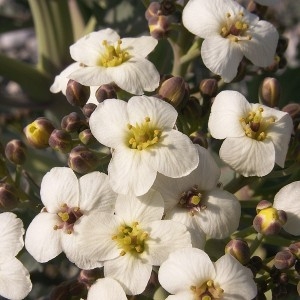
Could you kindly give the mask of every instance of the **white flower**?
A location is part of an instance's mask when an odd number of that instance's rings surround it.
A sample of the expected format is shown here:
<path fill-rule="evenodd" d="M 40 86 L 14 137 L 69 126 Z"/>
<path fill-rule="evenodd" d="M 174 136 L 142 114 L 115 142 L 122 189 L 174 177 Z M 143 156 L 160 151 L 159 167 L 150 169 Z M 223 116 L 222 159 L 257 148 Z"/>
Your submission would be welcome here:
<path fill-rule="evenodd" d="M 98 105 L 96 109 L 92 114 L 89 121 L 91 132 L 100 143 L 114 149 L 111 162 L 108 167 L 108 173 L 112 189 L 118 193 L 125 194 L 132 192 L 138 195 L 144 194 L 149 190 L 153 183 L 158 172 L 170 177 L 179 177 L 187 175 L 196 168 L 199 161 L 197 151 L 195 147 L 187 136 L 178 131 L 173 129 L 178 114 L 174 108 L 169 104 L 155 97 L 139 96 L 134 96 L 127 102 L 115 99 L 108 99 Z"/>
<path fill-rule="evenodd" d="M 170 220 L 161 220 L 164 211 L 162 196 L 157 192 L 152 190 L 145 195 L 140 197 L 119 195 L 116 202 L 115 215 L 100 212 L 91 214 L 89 218 L 83 219 L 81 224 L 79 245 L 83 255 L 90 258 L 94 261 L 103 261 L 104 267 L 104 276 L 112 278 L 119 282 L 127 294 L 133 295 L 142 293 L 146 287 L 150 277 L 153 265 L 158 266 L 166 259 L 171 252 L 177 249 L 191 246 L 190 241 L 190 236 L 184 225 Z"/>
<path fill-rule="evenodd" d="M 273 25 L 263 20 L 261 20 L 255 15 L 250 13 L 235 1 L 231 0 L 223 1 L 225 0 L 190 0 L 185 7 L 183 11 L 183 24 L 190 32 L 204 39 L 201 48 L 201 56 L 206 67 L 223 78 L 225 82 L 229 82 L 233 80 L 237 73 L 238 66 L 244 56 L 248 59 L 255 65 L 261 67 L 267 67 L 273 63 L 276 48 L 278 40 L 278 34 Z"/>
<path fill-rule="evenodd" d="M 113 214 L 114 207 L 116 196 L 109 186 L 107 174 L 97 172 L 93 172 L 83 176 L 79 180 L 70 168 L 57 167 L 54 168 L 44 176 L 41 185 L 41 199 L 45 207 L 33 220 L 26 231 L 25 246 L 27 250 L 37 261 L 42 263 L 51 260 L 64 251 L 69 260 L 81 268 L 89 268 L 98 266 L 102 266 L 102 264 L 92 262 L 89 258 L 85 258 L 80 255 L 77 243 L 77 239 L 81 237 L 78 234 L 81 219 L 88 218 L 90 211 L 103 211 Z"/>
<path fill-rule="evenodd" d="M 75 62 L 70 65 L 63 70 L 60 74 L 56 76 L 54 81 L 49 90 L 53 93 L 57 93 L 62 92 L 65 96 L 68 82 L 69 80 L 68 76 L 74 71 L 83 68 L 78 62 Z M 88 103 L 93 103 L 97 105 L 98 105 L 98 102 L 95 95 L 96 91 L 99 87 L 100 86 L 91 86 L 90 89 L 90 96 L 87 102 Z"/>
<path fill-rule="evenodd" d="M 127 299 L 126 295 L 122 287 L 118 282 L 111 278 L 103 278 L 99 279 L 92 285 L 88 291 L 87 300 L 97 300 L 101 299 L 118 300 L 127 300 Z"/>
<path fill-rule="evenodd" d="M 149 36 L 144 36 L 137 38 L 126 38 L 120 39 L 119 35 L 113 30 L 108 28 L 95 32 L 89 34 L 83 37 L 70 47 L 71 57 L 76 61 L 86 66 L 73 72 L 69 77 L 79 82 L 84 85 L 93 86 L 98 86 L 113 82 L 122 89 L 133 94 L 143 94 L 144 91 L 154 91 L 159 85 L 160 76 L 154 65 L 149 61 L 145 57 L 154 49 L 157 44 L 157 40 Z"/>
<path fill-rule="evenodd" d="M 199 249 L 193 248 L 187 248 L 176 251 L 170 254 L 169 258 L 161 265 L 158 276 L 159 281 L 163 288 L 173 295 L 167 297 L 168 300 L 182 300 L 206 299 L 239 300 L 251 300 L 257 295 L 257 288 L 253 278 L 252 272 L 241 264 L 233 257 L 229 253 L 223 256 L 213 263 L 205 252 Z"/>
<path fill-rule="evenodd" d="M 211 238 L 223 238 L 227 237 L 236 230 L 239 224 L 241 209 L 240 204 L 235 196 L 216 187 L 220 176 L 220 170 L 211 155 L 205 148 L 198 146 L 199 160 L 199 165 L 194 171 L 187 176 L 176 179 L 166 177 L 162 175 L 158 175 L 153 187 L 161 193 L 165 202 L 165 219 L 171 219 L 182 223 L 186 225 L 191 234 L 193 247 L 203 248 L 205 241 L 205 236 L 203 232 Z"/>
<path fill-rule="evenodd" d="M 275 208 L 278 210 L 282 210 L 286 212 L 287 216 L 287 222 L 283 226 L 284 230 L 289 233 L 297 236 L 300 235 L 300 181 L 296 181 L 289 184 L 280 189 L 278 193 L 275 196 L 273 206 Z"/>
<path fill-rule="evenodd" d="M 275 163 L 283 168 L 293 127 L 292 120 L 289 114 L 263 105 L 249 103 L 243 95 L 234 91 L 223 91 L 216 96 L 212 106 L 208 124 L 209 130 L 212 136 L 217 139 L 225 139 L 220 149 L 219 154 L 222 160 L 243 176 L 264 176 L 271 172 Z"/>
<path fill-rule="evenodd" d="M 14 214 L 9 212 L 0 213 L 0 295 L 11 300 L 19 300 L 23 299 L 28 295 L 32 288 L 32 286 L 28 271 L 19 260 L 15 257 L 22 248 L 23 248 L 24 244 L 23 240 L 24 230 L 22 221 Z"/>

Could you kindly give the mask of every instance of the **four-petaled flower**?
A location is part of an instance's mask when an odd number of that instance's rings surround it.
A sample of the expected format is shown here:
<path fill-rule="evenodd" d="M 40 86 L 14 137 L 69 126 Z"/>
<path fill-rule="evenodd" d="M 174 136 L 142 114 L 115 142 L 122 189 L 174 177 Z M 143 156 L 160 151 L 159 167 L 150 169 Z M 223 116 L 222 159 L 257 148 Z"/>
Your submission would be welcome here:
<path fill-rule="evenodd" d="M 159 86 L 160 76 L 155 66 L 150 61 L 145 58 L 157 45 L 157 40 L 149 36 L 144 36 L 136 38 L 126 38 L 120 39 L 119 35 L 113 30 L 109 28 L 94 32 L 83 37 L 70 47 L 70 53 L 72 58 L 85 67 L 76 70 L 69 75 L 70 78 L 86 86 L 98 86 L 113 82 L 122 89 L 133 94 L 140 95 L 147 91 L 153 91 Z"/>
<path fill-rule="evenodd" d="M 121 194 L 127 194 L 131 192 L 138 196 L 146 193 L 151 187 L 155 179 L 158 172 L 166 176 L 175 178 L 187 175 L 197 167 L 199 160 L 197 150 L 189 138 L 180 132 L 173 129 L 178 114 L 174 108 L 169 104 L 155 97 L 139 96 L 134 96 L 127 102 L 116 99 L 108 99 L 98 105 L 96 109 L 92 114 L 89 121 L 91 132 L 100 143 L 109 147 L 113 148 L 112 158 L 108 167 L 108 173 L 110 182 L 113 190 Z"/>
<path fill-rule="evenodd" d="M 287 113 L 262 105 L 249 103 L 243 95 L 235 91 L 223 91 L 216 96 L 213 103 L 208 123 L 209 130 L 212 136 L 217 139 L 225 139 L 221 146 L 219 154 L 221 159 L 236 171 L 244 176 L 264 176 L 271 172 L 275 163 L 283 168 L 293 127 L 292 119 Z"/>
<path fill-rule="evenodd" d="M 225 82 L 229 82 L 233 80 L 236 75 L 239 64 L 244 56 L 248 59 L 255 65 L 261 67 L 266 67 L 272 64 L 274 61 L 275 52 L 279 36 L 274 26 L 270 23 L 263 20 L 259 20 L 258 16 L 250 13 L 243 7 L 234 0 L 190 0 L 184 8 L 182 17 L 184 26 L 192 33 L 204 39 L 201 48 L 201 57 L 206 67 L 223 78 Z"/>

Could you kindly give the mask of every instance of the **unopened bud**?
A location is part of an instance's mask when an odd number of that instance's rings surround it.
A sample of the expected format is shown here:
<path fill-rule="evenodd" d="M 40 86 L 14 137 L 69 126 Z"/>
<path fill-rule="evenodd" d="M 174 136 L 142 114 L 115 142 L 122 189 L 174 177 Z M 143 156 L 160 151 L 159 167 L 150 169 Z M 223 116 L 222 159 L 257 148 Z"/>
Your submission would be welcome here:
<path fill-rule="evenodd" d="M 250 249 L 246 241 L 239 239 L 234 239 L 236 240 L 231 240 L 225 247 L 225 253 L 229 253 L 230 254 L 237 259 L 240 263 L 244 265 L 248 263 L 250 260 Z"/>
<path fill-rule="evenodd" d="M 80 174 L 85 174 L 92 171 L 97 167 L 98 159 L 96 154 L 85 146 L 81 145 L 78 145 L 72 149 L 69 155 L 68 164 L 71 169 Z"/>
<path fill-rule="evenodd" d="M 195 132 L 194 132 L 189 136 L 193 144 L 197 144 L 207 149 L 208 147 L 207 135 L 201 131 L 197 131 Z"/>
<path fill-rule="evenodd" d="M 96 269 L 86 270 L 81 270 L 81 271 L 78 278 L 79 281 L 84 283 L 85 284 L 89 287 L 90 286 L 98 279 L 103 275 L 103 270 L 102 270 L 99 268 L 94 268 Z"/>
<path fill-rule="evenodd" d="M 257 209 L 257 214 L 254 219 L 253 222 L 253 226 L 256 231 L 262 234 L 267 235 L 273 235 L 279 233 L 279 232 L 284 224 L 285 224 L 287 220 L 287 216 L 285 212 L 281 210 L 278 210 L 270 206 L 270 202 L 263 200 L 257 206 L 256 211 Z"/>
<path fill-rule="evenodd" d="M 298 103 L 290 103 L 288 104 L 282 108 L 283 113 L 284 112 L 287 112 L 291 117 L 293 120 L 293 122 L 299 124 L 300 120 L 300 104 Z"/>
<path fill-rule="evenodd" d="M 82 109 L 82 111 L 84 115 L 86 118 L 90 118 L 91 114 L 93 113 L 97 106 L 96 104 L 92 103 L 87 103 Z"/>
<path fill-rule="evenodd" d="M 70 79 L 67 85 L 66 92 L 66 96 L 67 100 L 71 105 L 76 106 L 83 107 L 87 102 L 90 96 L 90 88 L 79 83 L 74 80 Z"/>
<path fill-rule="evenodd" d="M 161 14 L 161 6 L 159 2 L 151 2 L 148 7 L 145 13 L 145 17 L 148 22 L 150 18 L 154 16 L 157 16 Z"/>
<path fill-rule="evenodd" d="M 296 242 L 296 243 L 291 244 L 289 247 L 290 252 L 294 254 L 297 259 L 300 259 L 300 242 Z"/>
<path fill-rule="evenodd" d="M 266 71 L 275 73 L 279 68 L 279 64 L 280 64 L 281 57 L 276 54 L 274 58 L 273 63 L 265 68 Z"/>
<path fill-rule="evenodd" d="M 61 122 L 61 128 L 66 131 L 69 132 L 79 132 L 79 131 L 84 129 L 87 128 L 87 125 L 85 120 L 81 118 L 81 117 L 78 113 L 74 112 L 73 112 L 69 114 L 65 116 L 64 116 Z"/>
<path fill-rule="evenodd" d="M 27 150 L 26 145 L 20 140 L 15 139 L 8 142 L 5 148 L 5 155 L 10 162 L 17 165 L 21 165 L 25 162 L 26 158 Z"/>
<path fill-rule="evenodd" d="M 218 82 L 216 79 L 212 78 L 208 79 L 204 79 L 201 81 L 199 86 L 200 92 L 203 96 L 211 97 L 215 97 L 218 91 Z"/>
<path fill-rule="evenodd" d="M 18 195 L 17 194 L 17 190 L 11 185 L 7 183 L 0 183 L 0 210 L 8 211 L 13 209 L 18 205 L 19 201 Z"/>
<path fill-rule="evenodd" d="M 39 117 L 35 121 L 28 125 L 24 128 L 24 132 L 29 143 L 31 145 L 36 148 L 43 149 L 43 148 L 47 148 L 49 146 L 48 141 L 51 134 L 54 129 L 55 129 L 52 123 L 47 119 L 43 117 Z"/>
<path fill-rule="evenodd" d="M 113 99 L 117 98 L 117 95 L 115 87 L 113 84 L 102 84 L 97 90 L 95 94 L 97 101 L 100 103 L 107 99 Z"/>
<path fill-rule="evenodd" d="M 175 108 L 180 106 L 184 103 L 189 99 L 189 89 L 188 85 L 184 80 L 182 77 L 172 77 L 170 78 L 165 80 L 161 85 L 158 91 L 158 95 L 164 100 L 169 103 L 173 105 Z"/>
<path fill-rule="evenodd" d="M 268 77 L 266 78 L 265 78 L 260 86 L 259 91 L 259 98 L 262 104 L 263 104 L 272 108 L 277 107 L 279 102 L 281 91 L 280 85 L 279 81 L 276 78 Z"/>
<path fill-rule="evenodd" d="M 50 136 L 49 141 L 49 146 L 53 149 L 60 152 L 65 153 L 69 153 L 72 148 L 73 144 L 71 135 L 67 132 L 63 130 L 61 130 L 55 129 Z"/>
<path fill-rule="evenodd" d="M 284 250 L 277 253 L 274 258 L 274 265 L 277 269 L 281 270 L 284 269 L 288 269 L 294 266 L 296 260 L 294 255 L 288 250 Z"/>
<path fill-rule="evenodd" d="M 148 21 L 149 30 L 152 37 L 156 39 L 161 39 L 165 38 L 168 34 L 170 29 L 170 24 L 169 17 L 164 15 L 158 15 L 160 16 L 155 16 L 151 17 Z"/>
<path fill-rule="evenodd" d="M 82 131 L 79 134 L 79 140 L 85 145 L 90 145 L 97 141 L 96 140 L 94 136 L 92 134 L 90 129 L 86 129 Z"/>

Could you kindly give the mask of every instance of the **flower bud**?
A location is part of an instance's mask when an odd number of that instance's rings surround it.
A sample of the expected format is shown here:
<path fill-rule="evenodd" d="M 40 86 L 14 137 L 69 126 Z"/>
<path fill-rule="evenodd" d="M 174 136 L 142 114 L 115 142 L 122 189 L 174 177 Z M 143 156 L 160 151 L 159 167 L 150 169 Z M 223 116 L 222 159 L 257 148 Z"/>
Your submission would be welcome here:
<path fill-rule="evenodd" d="M 94 170 L 97 166 L 98 160 L 97 155 L 85 146 L 81 145 L 78 145 L 72 149 L 69 155 L 68 164 L 70 168 L 71 168 L 76 172 L 80 174 L 85 174 Z"/>
<path fill-rule="evenodd" d="M 65 153 L 69 153 L 72 148 L 73 144 L 71 135 L 67 132 L 63 130 L 61 130 L 55 129 L 50 136 L 49 141 L 49 146 L 53 149 L 60 152 Z"/>
<path fill-rule="evenodd" d="M 298 259 L 300 259 L 300 242 L 296 242 L 296 243 L 291 244 L 289 247 L 290 252 L 294 254 L 294 256 Z"/>
<path fill-rule="evenodd" d="M 17 190 L 11 185 L 7 183 L 0 183 L 0 210 L 9 211 L 13 209 L 18 205 L 19 201 L 18 195 L 17 194 Z"/>
<path fill-rule="evenodd" d="M 285 212 L 281 210 L 278 210 L 270 206 L 271 203 L 267 203 L 269 202 L 264 200 L 257 205 L 257 212 L 258 212 L 253 221 L 253 226 L 256 231 L 262 234 L 267 235 L 273 235 L 279 233 L 279 232 L 284 224 L 285 224 L 287 220 L 287 216 Z"/>
<path fill-rule="evenodd" d="M 43 117 L 39 117 L 35 121 L 28 125 L 24 128 L 24 132 L 29 143 L 31 145 L 36 148 L 43 149 L 43 148 L 47 148 L 49 146 L 48 141 L 51 134 L 54 129 L 54 127 L 52 123 L 47 119 Z"/>
<path fill-rule="evenodd" d="M 97 141 L 96 140 L 94 136 L 92 134 L 90 129 L 86 129 L 82 131 L 79 134 L 79 138 L 81 142 L 85 145 L 90 145 Z"/>
<path fill-rule="evenodd" d="M 298 103 L 290 103 L 288 104 L 282 108 L 283 113 L 284 112 L 287 112 L 291 117 L 293 120 L 294 124 L 299 124 L 300 120 L 300 104 Z"/>
<path fill-rule="evenodd" d="M 87 128 L 87 124 L 86 124 L 85 120 L 83 120 L 79 114 L 75 112 L 73 112 L 68 115 L 64 116 L 61 122 L 61 128 L 66 131 L 69 132 L 79 132 L 79 131 L 84 129 Z"/>
<path fill-rule="evenodd" d="M 79 83 L 74 80 L 70 79 L 67 85 L 66 92 L 66 96 L 67 100 L 72 106 L 76 106 L 83 107 L 87 102 L 90 96 L 90 88 Z"/>
<path fill-rule="evenodd" d="M 193 144 L 197 144 L 207 149 L 208 147 L 207 135 L 200 131 L 196 131 L 196 132 L 191 133 L 189 137 L 193 143 Z"/>
<path fill-rule="evenodd" d="M 162 14 L 161 10 L 161 6 L 159 2 L 151 2 L 148 7 L 145 13 L 145 17 L 148 22 L 150 18 L 154 16 L 157 16 Z"/>
<path fill-rule="evenodd" d="M 160 39 L 164 38 L 168 35 L 170 28 L 170 24 L 169 17 L 164 15 L 158 15 L 160 16 L 155 16 L 151 17 L 148 21 L 149 30 L 152 37 L 156 39 Z"/>
<path fill-rule="evenodd" d="M 82 109 L 82 111 L 84 115 L 86 118 L 90 118 L 91 114 L 93 113 L 97 106 L 96 104 L 92 103 L 87 103 Z"/>
<path fill-rule="evenodd" d="M 202 95 L 203 96 L 211 97 L 215 97 L 218 91 L 218 82 L 217 80 L 213 78 L 208 78 L 210 79 L 204 79 L 201 81 L 199 86 L 200 92 Z"/>
<path fill-rule="evenodd" d="M 180 106 L 189 99 L 189 89 L 188 85 L 184 80 L 182 77 L 172 77 L 170 78 L 165 80 L 161 85 L 158 91 L 158 95 L 164 100 L 172 105 L 176 108 L 176 107 Z"/>
<path fill-rule="evenodd" d="M 250 260 L 250 249 L 246 241 L 239 239 L 233 239 L 235 240 L 231 240 L 225 247 L 225 253 L 229 253 L 230 254 L 237 259 L 240 263 L 244 265 L 248 263 Z"/>
<path fill-rule="evenodd" d="M 100 103 L 107 99 L 113 99 L 117 98 L 117 95 L 115 87 L 113 84 L 103 84 L 97 89 L 95 95 L 98 102 Z"/>
<path fill-rule="evenodd" d="M 281 91 L 281 90 L 279 82 L 276 78 L 268 77 L 266 78 L 265 78 L 260 86 L 259 91 L 259 98 L 262 104 L 266 105 L 272 108 L 277 107 L 279 102 Z"/>
<path fill-rule="evenodd" d="M 24 163 L 26 159 L 27 149 L 25 144 L 20 140 L 15 139 L 8 142 L 5 148 L 5 155 L 9 161 L 13 163 L 13 164 L 20 165 L 24 164 Z"/>
<path fill-rule="evenodd" d="M 79 275 L 78 280 L 79 281 L 83 283 L 87 286 L 89 287 L 98 279 L 103 276 L 103 270 L 99 268 L 94 268 L 96 269 L 85 270 L 81 270 L 81 271 Z"/>
<path fill-rule="evenodd" d="M 294 266 L 296 259 L 294 255 L 288 250 L 284 250 L 277 253 L 274 258 L 274 265 L 277 269 L 281 270 L 284 269 L 288 269 Z"/>

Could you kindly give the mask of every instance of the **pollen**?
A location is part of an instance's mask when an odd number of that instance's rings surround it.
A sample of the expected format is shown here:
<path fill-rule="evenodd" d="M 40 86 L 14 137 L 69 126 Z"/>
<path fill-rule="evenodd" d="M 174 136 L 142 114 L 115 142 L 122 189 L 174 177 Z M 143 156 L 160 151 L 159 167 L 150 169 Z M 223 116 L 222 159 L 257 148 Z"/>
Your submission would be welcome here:
<path fill-rule="evenodd" d="M 198 286 L 191 286 L 190 288 L 193 293 L 194 293 L 194 297 L 195 299 L 204 300 L 210 300 L 221 299 L 223 298 L 224 290 L 217 285 L 213 280 L 208 280 L 202 284 Z"/>

